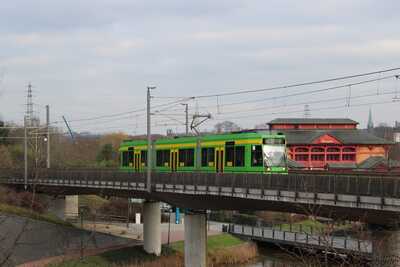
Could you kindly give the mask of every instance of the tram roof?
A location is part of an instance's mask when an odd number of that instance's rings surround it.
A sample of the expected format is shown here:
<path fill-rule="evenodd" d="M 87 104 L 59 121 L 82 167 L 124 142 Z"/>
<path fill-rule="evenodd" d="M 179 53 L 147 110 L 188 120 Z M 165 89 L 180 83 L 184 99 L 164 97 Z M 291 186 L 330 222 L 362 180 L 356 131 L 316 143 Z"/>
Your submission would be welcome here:
<path fill-rule="evenodd" d="M 258 138 L 286 138 L 283 134 L 277 132 L 259 131 L 253 132 L 240 132 L 232 133 L 212 134 L 208 134 L 200 136 L 184 136 L 172 137 L 157 139 L 155 143 L 158 144 L 173 144 L 195 143 L 199 139 L 202 141 L 216 141 L 227 140 L 227 141 L 234 140 L 238 140 Z M 120 147 L 132 146 L 145 145 L 147 144 L 147 140 L 124 140 Z"/>

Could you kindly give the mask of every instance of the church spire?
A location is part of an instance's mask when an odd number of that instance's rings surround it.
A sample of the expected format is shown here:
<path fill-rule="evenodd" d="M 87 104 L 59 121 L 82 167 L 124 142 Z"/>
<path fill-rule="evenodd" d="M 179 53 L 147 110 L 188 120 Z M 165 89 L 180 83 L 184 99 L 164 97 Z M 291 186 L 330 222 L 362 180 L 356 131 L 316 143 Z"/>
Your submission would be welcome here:
<path fill-rule="evenodd" d="M 371 131 L 374 127 L 373 121 L 372 118 L 372 112 L 370 107 L 369 112 L 369 114 L 367 127 L 368 131 Z"/>

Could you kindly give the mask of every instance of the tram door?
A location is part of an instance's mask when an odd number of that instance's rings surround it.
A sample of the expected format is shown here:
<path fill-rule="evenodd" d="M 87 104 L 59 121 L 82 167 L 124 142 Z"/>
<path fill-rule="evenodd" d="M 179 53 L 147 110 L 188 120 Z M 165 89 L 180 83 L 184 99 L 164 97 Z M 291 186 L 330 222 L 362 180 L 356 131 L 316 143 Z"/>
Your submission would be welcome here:
<path fill-rule="evenodd" d="M 128 150 L 128 163 L 130 168 L 134 168 L 134 147 L 129 147 Z"/>
<path fill-rule="evenodd" d="M 224 167 L 224 147 L 217 147 L 215 150 L 215 160 L 216 172 L 219 173 L 223 173 Z"/>
<path fill-rule="evenodd" d="M 141 169 L 141 158 L 140 151 L 135 151 L 134 156 L 134 168 L 135 172 L 139 172 Z"/>
<path fill-rule="evenodd" d="M 176 172 L 177 171 L 178 163 L 178 149 L 172 149 L 171 151 L 170 158 L 170 162 L 171 170 L 172 172 Z"/>

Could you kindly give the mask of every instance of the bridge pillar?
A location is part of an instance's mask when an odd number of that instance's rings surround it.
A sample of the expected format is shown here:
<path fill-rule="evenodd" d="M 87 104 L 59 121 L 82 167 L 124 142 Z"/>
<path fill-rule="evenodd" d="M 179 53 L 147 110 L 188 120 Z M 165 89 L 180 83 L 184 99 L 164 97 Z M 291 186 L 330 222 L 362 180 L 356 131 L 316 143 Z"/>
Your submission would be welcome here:
<path fill-rule="evenodd" d="M 53 214 L 59 218 L 63 220 L 65 220 L 65 197 L 63 196 L 52 197 L 50 196 L 44 195 L 40 197 L 42 198 L 46 201 L 47 205 L 47 211 Z"/>
<path fill-rule="evenodd" d="M 372 261 L 372 266 L 380 266 L 384 267 L 395 266 L 400 266 L 400 230 L 390 230 L 384 229 L 386 230 L 373 230 L 372 235 L 372 251 L 373 257 L 372 256 L 373 263 Z"/>
<path fill-rule="evenodd" d="M 144 249 L 147 253 L 152 254 L 159 256 L 161 253 L 161 215 L 160 202 L 152 202 L 148 201 L 143 203 L 143 229 Z"/>
<path fill-rule="evenodd" d="M 66 220 L 71 219 L 76 219 L 79 215 L 79 196 L 77 195 L 68 195 L 66 196 L 65 197 L 65 210 L 64 208 L 65 218 Z"/>
<path fill-rule="evenodd" d="M 185 267 L 207 267 L 207 230 L 206 213 L 190 213 L 185 215 L 184 228 L 184 251 Z"/>

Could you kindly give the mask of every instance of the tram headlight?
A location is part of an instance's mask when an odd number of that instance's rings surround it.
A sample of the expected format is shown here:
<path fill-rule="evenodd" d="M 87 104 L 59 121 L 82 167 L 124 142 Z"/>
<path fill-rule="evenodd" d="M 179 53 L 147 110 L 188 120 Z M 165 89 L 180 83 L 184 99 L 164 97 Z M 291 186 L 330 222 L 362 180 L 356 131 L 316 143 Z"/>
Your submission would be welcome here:
<path fill-rule="evenodd" d="M 267 171 L 271 171 L 271 167 L 270 169 L 268 166 Z"/>

